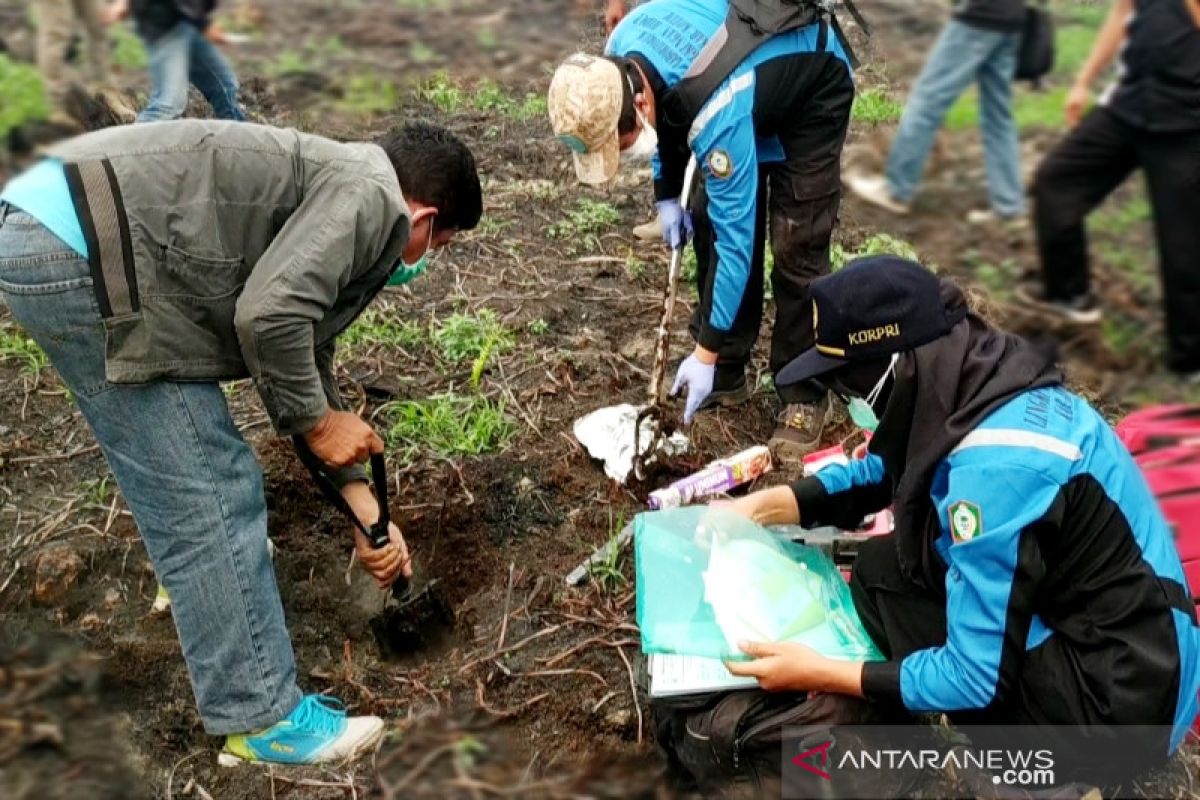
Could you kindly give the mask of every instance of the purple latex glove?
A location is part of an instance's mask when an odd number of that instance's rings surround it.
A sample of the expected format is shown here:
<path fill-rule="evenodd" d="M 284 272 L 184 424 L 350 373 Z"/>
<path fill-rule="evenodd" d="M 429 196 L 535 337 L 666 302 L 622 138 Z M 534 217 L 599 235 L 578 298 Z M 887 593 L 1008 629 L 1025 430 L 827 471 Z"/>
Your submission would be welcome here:
<path fill-rule="evenodd" d="M 685 385 L 689 389 L 685 405 L 684 424 L 690 424 L 701 404 L 712 392 L 715 375 L 715 364 L 706 364 L 701 361 L 693 354 L 684 360 L 679 367 L 671 392 L 671 396 L 676 396 Z"/>
<path fill-rule="evenodd" d="M 656 206 L 659 215 L 662 234 L 665 243 L 673 249 L 679 249 L 690 240 L 694 232 L 691 214 L 683 208 L 678 199 L 669 199 L 656 202 Z"/>

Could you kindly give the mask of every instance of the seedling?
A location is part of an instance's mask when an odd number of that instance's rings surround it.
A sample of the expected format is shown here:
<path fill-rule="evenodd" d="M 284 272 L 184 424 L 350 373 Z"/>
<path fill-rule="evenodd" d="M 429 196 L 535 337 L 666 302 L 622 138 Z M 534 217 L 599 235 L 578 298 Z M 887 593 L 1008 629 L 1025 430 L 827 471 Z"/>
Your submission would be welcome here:
<path fill-rule="evenodd" d="M 85 498 L 85 505 L 94 506 L 106 507 L 111 497 L 111 488 L 109 484 L 110 479 L 108 475 L 92 481 L 86 483 Z"/>
<path fill-rule="evenodd" d="M 589 574 L 600 588 L 603 594 L 611 595 L 626 583 L 626 578 L 622 570 L 622 548 L 618 546 L 610 546 L 607 551 L 603 560 L 592 563 L 589 568 Z M 619 516 L 615 528 L 612 524 L 612 518 L 610 509 L 610 530 L 609 541 L 613 542 L 618 534 L 624 527 L 624 513 Z"/>
<path fill-rule="evenodd" d="M 492 309 L 483 309 L 474 315 L 457 313 L 449 317 L 432 332 L 432 338 L 446 360 L 456 362 L 476 359 L 485 352 L 501 354 L 510 350 L 516 345 L 512 332 L 506 328 Z"/>
<path fill-rule="evenodd" d="M 616 209 L 609 203 L 588 198 L 580 198 L 573 209 L 568 210 L 565 219 L 548 227 L 547 232 L 551 237 L 570 240 L 574 243 L 572 249 L 576 251 L 582 248 L 593 248 L 599 245 L 599 234 L 610 228 L 619 221 L 620 216 Z"/>
<path fill-rule="evenodd" d="M 440 111 L 450 114 L 460 111 L 465 104 L 466 95 L 462 88 L 451 81 L 445 72 L 437 72 L 424 84 L 418 88 L 417 93 L 419 98 L 432 104 Z"/>
<path fill-rule="evenodd" d="M 538 336 L 545 335 L 549 330 L 549 326 L 545 319 L 541 318 L 531 320 L 527 325 L 527 330 L 531 335 Z"/>

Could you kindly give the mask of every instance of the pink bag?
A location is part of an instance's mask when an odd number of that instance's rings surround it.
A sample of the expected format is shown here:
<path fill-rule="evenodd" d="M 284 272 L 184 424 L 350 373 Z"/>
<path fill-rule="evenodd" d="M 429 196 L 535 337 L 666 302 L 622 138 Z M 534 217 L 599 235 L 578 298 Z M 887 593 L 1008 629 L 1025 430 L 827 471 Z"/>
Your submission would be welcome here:
<path fill-rule="evenodd" d="M 1167 405 L 1147 408 L 1129 415 L 1116 426 L 1116 433 L 1133 455 L 1174 532 L 1176 544 L 1194 600 L 1200 600 L 1200 407 L 1184 405 Z"/>

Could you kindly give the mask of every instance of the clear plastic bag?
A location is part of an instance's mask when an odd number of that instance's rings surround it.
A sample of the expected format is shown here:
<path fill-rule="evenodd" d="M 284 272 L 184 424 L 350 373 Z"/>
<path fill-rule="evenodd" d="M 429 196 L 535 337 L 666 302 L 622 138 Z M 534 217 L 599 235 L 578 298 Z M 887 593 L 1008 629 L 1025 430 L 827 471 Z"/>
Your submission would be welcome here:
<path fill-rule="evenodd" d="M 738 648 L 739 640 L 800 642 L 829 657 L 847 660 L 882 660 L 858 618 L 848 587 L 832 560 L 819 549 L 795 543 L 727 509 L 695 506 L 641 514 L 635 520 L 634 537 L 637 590 L 637 617 L 644 653 L 666 653 L 730 659 L 745 658 Z"/>

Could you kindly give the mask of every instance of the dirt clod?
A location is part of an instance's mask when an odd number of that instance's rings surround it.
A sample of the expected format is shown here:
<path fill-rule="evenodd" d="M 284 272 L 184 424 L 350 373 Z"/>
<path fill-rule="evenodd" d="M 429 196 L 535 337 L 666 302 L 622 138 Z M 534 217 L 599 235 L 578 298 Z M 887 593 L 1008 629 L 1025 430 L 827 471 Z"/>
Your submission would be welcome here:
<path fill-rule="evenodd" d="M 35 572 L 34 599 L 40 604 L 46 606 L 54 606 L 63 601 L 86 568 L 83 558 L 70 546 L 60 545 L 46 550 L 36 559 Z"/>

